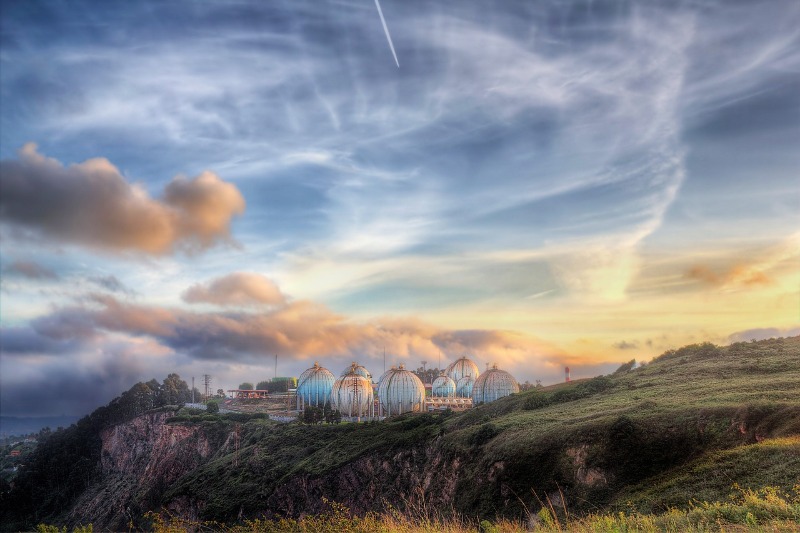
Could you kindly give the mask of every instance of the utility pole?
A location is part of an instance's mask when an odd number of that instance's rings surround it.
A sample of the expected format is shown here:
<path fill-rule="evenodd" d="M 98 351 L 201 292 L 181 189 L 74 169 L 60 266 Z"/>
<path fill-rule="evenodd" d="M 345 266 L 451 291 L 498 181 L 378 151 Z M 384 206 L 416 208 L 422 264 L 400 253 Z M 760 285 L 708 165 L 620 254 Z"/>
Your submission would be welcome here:
<path fill-rule="evenodd" d="M 208 401 L 210 395 L 212 378 L 210 375 L 206 374 L 203 375 L 204 383 L 204 401 Z"/>

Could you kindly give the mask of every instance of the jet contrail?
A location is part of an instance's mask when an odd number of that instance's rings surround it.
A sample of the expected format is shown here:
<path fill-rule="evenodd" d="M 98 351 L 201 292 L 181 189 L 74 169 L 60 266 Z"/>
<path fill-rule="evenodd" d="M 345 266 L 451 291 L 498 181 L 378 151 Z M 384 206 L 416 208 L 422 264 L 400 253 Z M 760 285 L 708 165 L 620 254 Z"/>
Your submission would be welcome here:
<path fill-rule="evenodd" d="M 388 42 L 395 61 L 398 68 L 399 68 L 399 63 L 391 38 L 390 34 L 383 15 L 379 1 L 380 0 L 375 0 L 375 2 L 386 36 Z"/>

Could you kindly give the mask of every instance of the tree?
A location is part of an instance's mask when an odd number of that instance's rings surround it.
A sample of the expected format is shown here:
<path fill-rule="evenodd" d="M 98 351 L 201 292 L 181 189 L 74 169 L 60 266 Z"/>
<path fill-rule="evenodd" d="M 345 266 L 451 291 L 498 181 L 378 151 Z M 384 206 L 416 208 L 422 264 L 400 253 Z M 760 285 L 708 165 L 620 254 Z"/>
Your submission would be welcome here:
<path fill-rule="evenodd" d="M 191 401 L 191 392 L 186 382 L 181 379 L 179 375 L 175 373 L 171 373 L 164 379 L 160 389 L 160 396 L 159 400 L 160 405 L 179 405 Z"/>
<path fill-rule="evenodd" d="M 619 374 L 626 373 L 633 369 L 634 368 L 636 364 L 636 360 L 632 358 L 632 360 L 628 362 L 621 365 L 614 373 L 615 374 Z"/>
<path fill-rule="evenodd" d="M 219 413 L 220 410 L 218 402 L 214 401 L 212 401 L 207 404 L 207 411 L 208 413 L 213 414 Z"/>
<path fill-rule="evenodd" d="M 262 381 L 258 382 L 257 387 L 256 385 L 256 390 L 270 390 L 270 381 Z"/>
<path fill-rule="evenodd" d="M 249 382 L 244 382 L 239 385 L 239 390 L 254 390 L 253 384 Z"/>
<path fill-rule="evenodd" d="M 308 424 L 320 424 L 323 420 L 323 410 L 318 407 L 314 406 L 308 406 L 304 409 L 303 416 L 303 423 Z"/>

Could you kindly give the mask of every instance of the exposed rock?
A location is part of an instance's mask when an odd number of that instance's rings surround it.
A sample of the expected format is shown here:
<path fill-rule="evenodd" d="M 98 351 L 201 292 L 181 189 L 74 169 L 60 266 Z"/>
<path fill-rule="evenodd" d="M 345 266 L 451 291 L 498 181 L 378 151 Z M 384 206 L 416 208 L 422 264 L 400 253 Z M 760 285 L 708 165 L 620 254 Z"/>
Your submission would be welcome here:
<path fill-rule="evenodd" d="M 212 454 L 222 452 L 228 447 L 229 437 L 222 442 L 212 444 L 200 425 L 164 424 L 170 413 L 150 413 L 107 429 L 101 433 L 102 445 L 101 466 L 103 475 L 102 481 L 91 486 L 80 497 L 66 518 L 70 524 L 89 523 L 100 529 L 125 529 L 130 521 L 142 514 L 152 503 L 155 508 L 165 490 L 178 479 L 207 461 Z M 196 518 L 198 506 L 174 503 L 181 516 Z"/>
<path fill-rule="evenodd" d="M 599 486 L 605 486 L 609 483 L 605 472 L 598 468 L 587 466 L 587 459 L 589 446 L 584 444 L 579 446 L 566 449 L 566 455 L 573 460 L 573 464 L 576 469 L 575 474 L 575 480 L 579 483 L 590 487 Z"/>

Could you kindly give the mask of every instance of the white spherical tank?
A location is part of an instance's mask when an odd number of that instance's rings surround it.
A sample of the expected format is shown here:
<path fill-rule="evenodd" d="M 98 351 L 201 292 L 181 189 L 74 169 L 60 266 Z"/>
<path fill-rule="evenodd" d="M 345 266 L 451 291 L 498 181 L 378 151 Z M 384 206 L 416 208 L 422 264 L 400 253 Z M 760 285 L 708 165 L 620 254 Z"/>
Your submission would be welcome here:
<path fill-rule="evenodd" d="M 472 390 L 473 405 L 477 406 L 482 403 L 488 403 L 511 394 L 519 392 L 519 385 L 510 373 L 497 368 L 497 365 L 493 365 L 493 367 L 482 374 L 475 381 Z"/>
<path fill-rule="evenodd" d="M 363 366 L 353 361 L 350 366 L 345 369 L 339 376 L 344 376 L 353 373 L 360 375 L 365 378 L 371 382 L 372 380 L 372 376 L 370 372 Z"/>
<path fill-rule="evenodd" d="M 333 385 L 330 398 L 332 407 L 337 410 L 344 416 L 353 417 L 372 416 L 373 412 L 373 391 L 371 382 L 363 376 L 356 373 L 349 373 L 337 379 Z"/>
<path fill-rule="evenodd" d="M 472 394 L 473 387 L 475 380 L 473 377 L 468 375 L 461 378 L 456 384 L 456 397 L 465 398 L 470 398 Z"/>
<path fill-rule="evenodd" d="M 332 388 L 335 381 L 334 375 L 328 370 L 315 362 L 313 366 L 302 373 L 298 379 L 297 394 L 298 407 L 303 406 L 313 406 L 322 407 L 329 401 Z"/>
<path fill-rule="evenodd" d="M 431 397 L 446 397 L 448 398 L 456 396 L 456 384 L 450 377 L 445 374 L 442 374 L 433 381 L 431 389 Z"/>
<path fill-rule="evenodd" d="M 379 378 L 377 384 L 376 390 L 380 388 L 380 385 L 383 381 L 385 379 L 398 369 L 397 368 L 397 367 L 393 365 L 390 369 L 385 371 Z"/>
<path fill-rule="evenodd" d="M 384 415 L 389 416 L 397 415 L 409 412 L 418 412 L 423 410 L 425 399 L 425 387 L 421 380 L 412 372 L 405 369 L 403 364 L 398 368 L 392 368 L 381 377 L 378 387 L 378 394 L 380 405 Z"/>
<path fill-rule="evenodd" d="M 465 376 L 471 376 L 473 380 L 477 379 L 480 374 L 478 367 L 475 363 L 466 357 L 462 357 L 449 365 L 446 370 L 446 374 L 456 383 Z"/>

